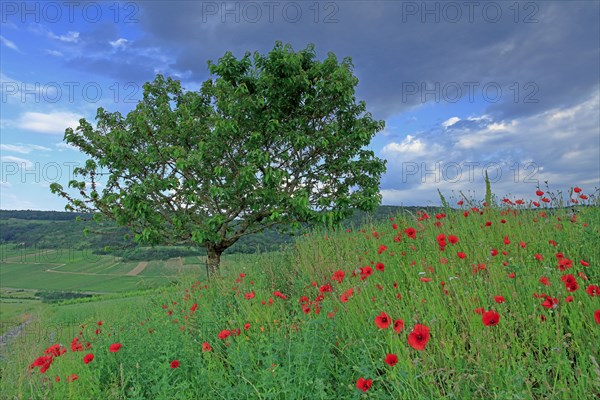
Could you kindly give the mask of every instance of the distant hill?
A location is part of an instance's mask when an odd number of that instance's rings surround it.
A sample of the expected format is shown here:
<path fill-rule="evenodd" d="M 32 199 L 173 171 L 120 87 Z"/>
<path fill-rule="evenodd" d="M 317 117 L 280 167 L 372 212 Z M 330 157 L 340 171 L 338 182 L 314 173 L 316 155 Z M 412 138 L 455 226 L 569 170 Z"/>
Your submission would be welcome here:
<path fill-rule="evenodd" d="M 0 244 L 18 244 L 25 247 L 48 248 L 70 248 L 78 250 L 89 249 L 96 253 L 104 253 L 107 246 L 132 260 L 143 258 L 148 251 L 137 244 L 132 240 L 133 236 L 128 228 L 118 226 L 112 221 L 98 223 L 91 220 L 91 214 L 86 214 L 69 212 L 26 210 L 0 210 Z M 267 230 L 260 233 L 244 237 L 229 249 L 227 253 L 252 253 L 258 250 L 265 251 L 278 250 L 280 246 L 293 241 L 293 236 L 281 234 L 275 230 Z M 343 227 L 359 226 L 368 221 L 380 221 L 399 214 L 408 213 L 413 213 L 424 208 L 415 207 L 381 206 L 373 213 L 357 212 L 350 218 L 342 223 Z M 183 248 L 179 249 L 170 249 L 159 247 L 152 252 L 164 253 L 164 259 L 174 251 L 179 253 L 189 251 Z M 189 249 L 194 253 L 203 254 L 203 249 Z M 162 258 L 161 254 L 155 254 L 155 257 Z M 84 230 L 90 230 L 89 234 L 84 234 Z M 429 212 L 436 211 L 428 208 Z"/>

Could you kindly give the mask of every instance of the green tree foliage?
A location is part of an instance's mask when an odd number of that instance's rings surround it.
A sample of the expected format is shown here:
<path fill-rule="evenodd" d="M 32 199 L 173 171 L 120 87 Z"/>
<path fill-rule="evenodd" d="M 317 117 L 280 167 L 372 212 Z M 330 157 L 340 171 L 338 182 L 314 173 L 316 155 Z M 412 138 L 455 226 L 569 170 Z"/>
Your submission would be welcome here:
<path fill-rule="evenodd" d="M 74 196 L 55 183 L 50 190 L 68 200 L 67 211 L 97 212 L 131 228 L 140 242 L 154 244 L 194 244 L 207 249 L 211 273 L 217 270 L 222 252 L 244 236 L 272 227 L 293 227 L 300 223 L 336 223 L 351 215 L 354 209 L 372 211 L 380 202 L 379 185 L 381 176 L 385 171 L 385 162 L 365 148 L 376 133 L 384 128 L 384 122 L 374 120 L 363 101 L 357 102 L 353 93 L 358 80 L 353 74 L 351 60 L 347 57 L 340 63 L 332 52 L 322 61 L 317 60 L 313 45 L 296 53 L 291 46 L 279 43 L 266 55 L 247 53 L 239 60 L 229 51 L 215 63 L 207 62 L 213 77 L 204 82 L 199 91 L 184 91 L 179 81 L 158 75 L 153 82 L 144 84 L 143 98 L 125 118 L 119 113 L 98 108 L 95 127 L 83 118 L 75 130 L 67 128 L 64 140 L 90 156 L 85 166 L 76 170 L 78 180 L 70 181 L 69 187 L 78 191 L 79 196 Z M 101 174 L 106 177 L 105 184 L 99 185 Z"/>

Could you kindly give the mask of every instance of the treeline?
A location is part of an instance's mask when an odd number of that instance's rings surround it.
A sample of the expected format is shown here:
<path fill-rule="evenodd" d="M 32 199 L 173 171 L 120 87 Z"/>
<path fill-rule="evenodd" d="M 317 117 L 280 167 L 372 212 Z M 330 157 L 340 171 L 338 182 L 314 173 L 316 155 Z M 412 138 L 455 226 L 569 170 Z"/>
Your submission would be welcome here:
<path fill-rule="evenodd" d="M 11 218 L 25 220 L 61 221 L 69 221 L 74 220 L 78 217 L 85 217 L 86 214 L 71 212 L 49 211 L 25 210 L 0 210 L 0 220 L 10 219 Z"/>
<path fill-rule="evenodd" d="M 118 226 L 112 221 L 97 222 L 92 220 L 91 215 L 78 213 L 51 211 L 19 210 L 0 210 L 0 244 L 16 244 L 26 248 L 33 247 L 44 249 L 68 248 L 76 250 L 90 250 L 96 254 L 117 254 L 127 260 L 166 259 L 174 257 L 205 254 L 204 249 L 160 246 L 150 249 L 134 242 L 132 233 L 128 228 Z M 226 252 L 229 253 L 253 253 L 257 251 L 275 251 L 294 240 L 293 234 L 283 234 L 274 229 L 269 229 L 257 234 L 243 237 Z M 423 208 L 413 207 L 381 206 L 373 213 L 358 212 L 341 224 L 344 228 L 360 226 L 366 222 L 374 222 L 383 220 L 399 214 L 408 213 L 414 214 Z M 435 212 L 435 209 L 428 208 L 428 212 Z"/>

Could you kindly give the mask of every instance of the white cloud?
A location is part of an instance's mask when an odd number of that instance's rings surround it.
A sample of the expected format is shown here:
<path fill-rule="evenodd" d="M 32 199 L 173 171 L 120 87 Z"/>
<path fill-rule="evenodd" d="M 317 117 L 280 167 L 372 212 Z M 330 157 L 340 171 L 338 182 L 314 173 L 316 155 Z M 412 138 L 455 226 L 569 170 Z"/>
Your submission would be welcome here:
<path fill-rule="evenodd" d="M 45 151 L 50 151 L 51 149 L 46 147 L 32 144 L 22 145 L 0 144 L 0 150 L 15 152 L 23 154 L 28 154 L 34 150 Z"/>
<path fill-rule="evenodd" d="M 55 57 L 62 57 L 63 55 L 63 53 L 59 51 L 49 49 L 45 49 L 44 52 L 46 54 Z"/>
<path fill-rule="evenodd" d="M 7 39 L 0 35 L 0 42 L 5 46 L 16 51 L 19 51 L 19 49 L 17 45 L 13 42 Z"/>
<path fill-rule="evenodd" d="M 425 152 L 426 148 L 424 144 L 420 139 L 416 139 L 413 135 L 407 135 L 405 139 L 400 143 L 393 142 L 386 144 L 382 150 L 383 153 L 408 153 L 416 155 L 422 154 Z"/>
<path fill-rule="evenodd" d="M 497 141 L 501 141 L 508 133 L 512 132 L 516 124 L 515 120 L 510 122 L 494 122 L 478 130 L 468 130 L 461 132 L 455 145 L 456 148 L 461 149 L 470 149 L 481 148 L 490 145 L 490 143 Z"/>
<path fill-rule="evenodd" d="M 63 142 L 59 142 L 55 144 L 56 148 L 60 149 L 59 150 L 59 151 L 70 150 L 75 150 L 75 151 L 79 150 L 78 148 L 70 144 Z"/>
<path fill-rule="evenodd" d="M 64 132 L 67 127 L 77 127 L 82 116 L 69 112 L 40 113 L 36 112 L 24 112 L 18 120 L 17 126 L 21 128 L 41 133 L 54 134 L 64 134 Z"/>
<path fill-rule="evenodd" d="M 57 35 L 52 32 L 49 32 L 48 35 L 50 38 L 69 43 L 74 43 L 78 42 L 80 33 L 75 31 L 67 31 L 69 32 L 65 35 Z"/>
<path fill-rule="evenodd" d="M 109 43 L 112 47 L 116 49 L 120 48 L 124 48 L 128 42 L 128 40 L 124 38 L 120 38 L 114 41 L 109 41 Z"/>
<path fill-rule="evenodd" d="M 460 118 L 456 117 L 452 117 L 445 121 L 441 124 L 444 128 L 447 128 L 455 124 L 455 123 L 460 121 Z"/>
<path fill-rule="evenodd" d="M 29 168 L 33 167 L 33 162 L 29 160 L 17 157 L 11 156 L 2 156 L 0 159 L 3 163 L 11 163 L 18 164 L 25 167 L 27 169 L 31 169 Z"/>
<path fill-rule="evenodd" d="M 537 114 L 510 120 L 494 120 L 490 115 L 465 117 L 449 129 L 443 129 L 444 122 L 427 132 L 409 135 L 400 143 L 390 143 L 381 151 L 388 157 L 388 171 L 382 181 L 383 204 L 425 205 L 429 201 L 439 204 L 437 188 L 449 199 L 454 194 L 470 191 L 476 199 L 482 199 L 485 191 L 485 169 L 489 172 L 493 192 L 501 198 L 506 195 L 513 199 L 533 199 L 537 185 L 547 181 L 551 190 L 562 190 L 565 194 L 572 185 L 579 185 L 587 191 L 593 191 L 600 183 L 600 141 L 598 135 L 600 96 L 596 94 L 572 107 L 551 109 Z"/>

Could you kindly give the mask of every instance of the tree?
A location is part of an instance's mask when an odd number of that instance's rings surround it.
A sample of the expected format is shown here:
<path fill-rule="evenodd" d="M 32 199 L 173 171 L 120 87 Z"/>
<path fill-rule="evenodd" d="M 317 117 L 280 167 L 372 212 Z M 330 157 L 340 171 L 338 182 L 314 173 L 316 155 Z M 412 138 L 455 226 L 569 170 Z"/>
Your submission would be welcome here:
<path fill-rule="evenodd" d="M 74 170 L 77 178 L 69 182 L 68 187 L 79 191 L 80 198 L 72 196 L 58 184 L 53 184 L 50 190 L 68 200 L 66 210 L 98 213 L 132 229 L 138 242 L 153 244 L 181 244 L 201 246 L 207 249 L 209 272 L 218 270 L 221 254 L 243 236 L 258 232 L 270 227 L 297 227 L 299 223 L 336 223 L 351 215 L 354 209 L 372 211 L 380 202 L 379 185 L 381 176 L 385 171 L 385 162 L 365 148 L 376 133 L 384 128 L 384 122 L 373 120 L 363 101 L 356 102 L 353 91 L 359 80 L 352 73 L 353 66 L 350 57 L 340 63 L 332 52 L 322 62 L 316 59 L 313 45 L 295 53 L 291 46 L 279 43 L 266 55 L 247 53 L 239 60 L 229 51 L 217 63 L 207 62 L 212 77 L 204 82 L 199 91 L 184 91 L 179 81 L 158 75 L 153 82 L 144 84 L 143 98 L 127 116 L 98 108 L 95 127 L 83 118 L 76 129 L 66 128 L 64 140 L 89 156 L 85 165 Z"/>

